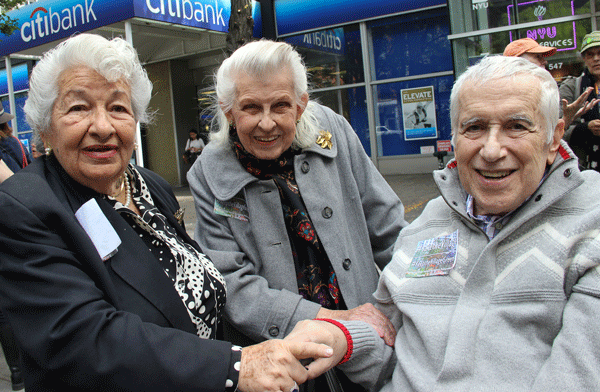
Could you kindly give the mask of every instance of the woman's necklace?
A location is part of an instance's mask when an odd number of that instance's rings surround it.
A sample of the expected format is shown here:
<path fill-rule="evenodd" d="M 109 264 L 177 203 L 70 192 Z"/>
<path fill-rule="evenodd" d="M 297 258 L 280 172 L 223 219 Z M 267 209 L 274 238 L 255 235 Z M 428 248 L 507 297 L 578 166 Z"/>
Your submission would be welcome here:
<path fill-rule="evenodd" d="M 129 178 L 126 172 L 124 172 L 123 177 L 124 175 L 124 179 L 126 190 L 126 202 L 124 205 L 125 208 L 128 208 L 131 202 L 131 189 L 130 185 Z"/>
<path fill-rule="evenodd" d="M 129 178 L 126 172 L 124 172 L 120 182 L 119 191 L 113 196 L 116 200 L 123 192 L 124 187 L 125 188 L 126 194 L 126 202 L 123 204 L 125 208 L 128 208 L 131 202 L 131 188 L 129 180 Z"/>

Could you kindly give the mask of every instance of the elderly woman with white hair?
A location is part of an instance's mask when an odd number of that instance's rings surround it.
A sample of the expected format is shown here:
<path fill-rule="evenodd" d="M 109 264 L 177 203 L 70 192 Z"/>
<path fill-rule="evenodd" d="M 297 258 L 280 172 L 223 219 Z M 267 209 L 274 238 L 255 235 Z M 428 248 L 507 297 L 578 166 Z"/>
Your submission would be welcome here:
<path fill-rule="evenodd" d="M 289 391 L 306 380 L 307 371 L 298 359 L 331 355 L 325 345 L 269 342 L 241 349 L 216 338 L 226 297 L 226 281 L 184 229 L 178 202 L 166 181 L 150 171 L 130 164 L 137 121 L 146 122 L 152 86 L 131 45 L 119 38 L 108 40 L 97 35 L 83 34 L 72 37 L 45 54 L 32 71 L 25 111 L 29 123 L 42 140 L 48 153 L 5 181 L 0 188 L 0 302 L 22 351 L 26 391 L 195 391 Z"/>
<path fill-rule="evenodd" d="M 353 129 L 345 119 L 327 108 L 309 100 L 306 69 L 298 53 L 288 43 L 259 40 L 241 47 L 222 63 L 215 77 L 216 102 L 215 109 L 216 124 L 207 146 L 187 176 L 195 200 L 198 220 L 195 237 L 224 276 L 228 287 L 228 302 L 225 308 L 226 330 L 240 344 L 285 337 L 299 320 L 318 318 L 363 319 L 372 323 L 389 344 L 393 343 L 394 332 L 389 321 L 371 305 L 378 278 L 377 266 L 383 268 L 391 259 L 393 243 L 405 223 L 402 203 L 371 162 Z M 335 375 L 330 373 L 323 386 L 305 386 L 319 390 L 336 387 Z"/>

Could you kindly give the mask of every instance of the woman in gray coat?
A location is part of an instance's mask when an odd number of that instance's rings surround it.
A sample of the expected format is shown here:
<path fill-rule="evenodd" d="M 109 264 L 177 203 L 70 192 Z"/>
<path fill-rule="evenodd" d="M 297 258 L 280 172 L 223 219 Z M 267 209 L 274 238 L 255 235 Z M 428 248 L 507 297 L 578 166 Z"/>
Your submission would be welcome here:
<path fill-rule="evenodd" d="M 298 53 L 287 43 L 262 40 L 245 45 L 223 62 L 215 78 L 217 102 L 215 116 L 217 128 L 211 135 L 211 140 L 187 176 L 195 200 L 198 219 L 195 237 L 226 279 L 229 295 L 224 315 L 230 324 L 229 332 L 237 336 L 241 344 L 286 336 L 298 321 L 315 318 L 360 319 L 370 322 L 391 346 L 394 334 L 390 321 L 371 305 L 378 278 L 377 266 L 383 268 L 391 258 L 393 244 L 405 222 L 402 203 L 373 165 L 348 122 L 333 111 L 308 100 L 306 70 Z"/>

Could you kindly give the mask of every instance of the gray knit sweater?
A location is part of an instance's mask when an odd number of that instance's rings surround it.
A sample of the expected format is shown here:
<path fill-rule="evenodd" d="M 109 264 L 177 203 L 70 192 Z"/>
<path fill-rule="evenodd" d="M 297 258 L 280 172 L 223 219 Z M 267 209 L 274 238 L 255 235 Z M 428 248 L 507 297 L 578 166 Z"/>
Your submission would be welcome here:
<path fill-rule="evenodd" d="M 491 241 L 467 216 L 465 204 L 466 194 L 460 185 L 454 160 L 434 175 L 442 196 L 430 202 L 421 216 L 400 233 L 392 261 L 383 271 L 375 296 L 398 330 L 394 351 L 384 345 L 372 328 L 359 322 L 346 322 L 354 340 L 354 352 L 349 362 L 341 366 L 353 380 L 382 391 L 599 391 L 600 384 L 600 173 L 593 171 L 579 172 L 573 154 L 564 142 L 549 175 L 527 202 L 514 212 L 513 216 Z M 451 234 L 458 232 L 456 264 L 447 275 L 410 278 L 405 276 L 420 241 Z"/>

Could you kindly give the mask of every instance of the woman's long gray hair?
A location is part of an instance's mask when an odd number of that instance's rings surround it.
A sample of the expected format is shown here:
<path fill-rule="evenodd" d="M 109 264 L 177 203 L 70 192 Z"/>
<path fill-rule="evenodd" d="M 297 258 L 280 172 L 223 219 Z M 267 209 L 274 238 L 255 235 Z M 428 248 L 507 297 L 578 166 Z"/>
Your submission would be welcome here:
<path fill-rule="evenodd" d="M 302 96 L 307 93 L 308 85 L 306 68 L 299 54 L 287 43 L 263 39 L 251 42 L 239 48 L 228 58 L 224 60 L 214 77 L 215 100 L 211 109 L 213 116 L 213 131 L 210 136 L 210 140 L 222 146 L 230 145 L 229 130 L 230 126 L 225 114 L 233 108 L 237 96 L 237 92 L 235 83 L 238 75 L 243 74 L 260 79 L 265 79 L 276 73 L 289 72 L 293 82 L 296 103 L 303 107 Z M 313 104 L 309 102 L 296 127 L 296 134 L 292 146 L 296 148 L 305 148 L 314 144 L 319 131 L 318 122 L 313 113 Z"/>
<path fill-rule="evenodd" d="M 134 118 L 138 121 L 145 123 L 150 121 L 151 116 L 148 111 L 148 105 L 151 97 L 152 85 L 145 71 L 140 64 L 136 51 L 128 42 L 120 38 L 116 38 L 109 40 L 101 36 L 93 34 L 79 34 L 64 41 L 46 53 L 33 69 L 30 79 L 30 89 L 24 108 L 27 121 L 34 131 L 34 138 L 39 139 L 40 135 L 49 133 L 51 129 L 51 123 L 52 111 L 59 92 L 58 82 L 62 73 L 73 68 L 81 66 L 89 67 L 111 82 L 119 80 L 124 82 L 130 87 Z"/>

